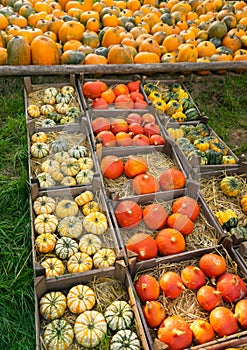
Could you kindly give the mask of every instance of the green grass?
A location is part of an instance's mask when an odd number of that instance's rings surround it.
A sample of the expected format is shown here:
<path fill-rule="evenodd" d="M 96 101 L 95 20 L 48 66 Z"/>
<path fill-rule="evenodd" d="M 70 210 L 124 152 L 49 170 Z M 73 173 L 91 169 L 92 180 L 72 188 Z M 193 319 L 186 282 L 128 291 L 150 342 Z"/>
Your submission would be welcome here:
<path fill-rule="evenodd" d="M 1 77 L 0 98 L 1 111 L 0 130 L 0 203 L 1 207 L 0 218 L 0 251 L 1 257 L 0 264 L 1 268 L 0 291 L 0 349 L 15 350 L 30 350 L 35 349 L 34 295 L 33 294 L 33 275 L 31 249 L 31 239 L 28 184 L 26 126 L 24 110 L 23 89 L 23 78 Z M 191 94 L 201 110 L 209 117 L 209 125 L 231 146 L 231 130 L 236 127 L 247 131 L 247 112 L 246 107 L 247 103 L 246 84 L 247 74 L 233 76 L 227 75 L 214 79 L 207 77 L 199 78 L 193 75 L 186 75 L 186 83 Z M 240 153 L 247 150 L 246 138 L 236 151 Z"/>

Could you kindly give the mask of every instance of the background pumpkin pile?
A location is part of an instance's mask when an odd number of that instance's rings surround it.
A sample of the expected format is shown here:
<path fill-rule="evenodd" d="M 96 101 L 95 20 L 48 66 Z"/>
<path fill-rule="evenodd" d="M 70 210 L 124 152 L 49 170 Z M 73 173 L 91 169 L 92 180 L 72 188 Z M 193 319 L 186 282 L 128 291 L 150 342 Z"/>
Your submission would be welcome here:
<path fill-rule="evenodd" d="M 0 7 L 0 65 L 19 65 L 102 64 L 140 64 L 151 63 L 184 62 L 237 61 L 247 59 L 247 9 L 245 1 L 238 1 L 231 3 L 221 0 L 193 0 L 185 1 L 171 0 L 158 3 L 156 0 L 144 0 L 141 4 L 140 0 L 101 0 L 94 3 L 90 0 L 86 0 L 82 3 L 75 0 L 42 1 L 34 0 L 2 0 Z"/>

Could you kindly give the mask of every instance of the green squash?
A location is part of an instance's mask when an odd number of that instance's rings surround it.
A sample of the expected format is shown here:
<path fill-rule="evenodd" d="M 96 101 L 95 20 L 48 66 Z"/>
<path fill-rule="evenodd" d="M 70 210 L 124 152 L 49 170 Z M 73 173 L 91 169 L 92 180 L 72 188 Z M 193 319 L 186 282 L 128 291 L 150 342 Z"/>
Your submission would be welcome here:
<path fill-rule="evenodd" d="M 203 123 L 199 123 L 195 128 L 203 137 L 211 135 L 210 134 L 210 130 L 207 125 Z"/>
<path fill-rule="evenodd" d="M 215 215 L 219 223 L 222 227 L 224 229 L 228 231 L 230 231 L 230 229 L 236 227 L 238 224 L 238 218 L 236 214 L 230 209 L 228 209 L 224 211 L 217 211 Z"/>
<path fill-rule="evenodd" d="M 68 237 L 63 237 L 59 239 L 58 239 L 56 243 L 55 250 L 57 257 L 61 259 L 67 259 L 69 258 L 78 251 L 78 246 L 77 242 L 73 239 Z"/>
<path fill-rule="evenodd" d="M 208 165 L 213 165 L 222 164 L 223 154 L 219 152 L 217 152 L 213 150 L 209 149 L 210 150 L 205 151 L 206 156 L 208 160 Z"/>
<path fill-rule="evenodd" d="M 74 332 L 69 322 L 63 319 L 57 319 L 49 323 L 45 328 L 43 339 L 47 350 L 52 350 L 56 349 L 63 350 L 67 350 L 73 342 L 74 336 Z"/>
<path fill-rule="evenodd" d="M 136 333 L 128 329 L 124 330 L 119 330 L 112 338 L 110 344 L 110 350 L 140 350 L 141 348 L 140 342 Z"/>
<path fill-rule="evenodd" d="M 233 176 L 227 176 L 221 180 L 220 184 L 220 188 L 223 193 L 224 194 L 230 197 L 236 197 L 240 192 L 242 187 L 242 183 L 241 182 L 237 177 Z"/>
<path fill-rule="evenodd" d="M 24 37 L 20 36 L 16 35 L 18 36 L 13 36 L 9 41 L 7 45 L 7 65 L 15 66 L 26 65 L 30 65 L 31 63 L 31 50 L 30 46 L 24 38 Z"/>
<path fill-rule="evenodd" d="M 116 331 L 123 329 L 127 329 L 131 326 L 134 316 L 133 312 L 130 306 L 126 301 L 121 300 L 117 300 L 108 306 L 104 314 L 104 316 L 106 320 L 108 326 L 111 330 Z"/>
<path fill-rule="evenodd" d="M 200 114 L 196 108 L 192 107 L 185 111 L 185 115 L 187 116 L 187 121 L 191 121 L 200 120 Z"/>
<path fill-rule="evenodd" d="M 53 141 L 52 141 L 50 145 L 50 149 L 52 153 L 64 152 L 68 151 L 69 145 L 68 147 L 68 142 L 64 139 L 58 139 Z"/>
<path fill-rule="evenodd" d="M 242 226 L 238 226 L 231 228 L 229 232 L 232 235 L 238 235 L 242 236 L 244 240 L 247 240 L 247 228 Z"/>

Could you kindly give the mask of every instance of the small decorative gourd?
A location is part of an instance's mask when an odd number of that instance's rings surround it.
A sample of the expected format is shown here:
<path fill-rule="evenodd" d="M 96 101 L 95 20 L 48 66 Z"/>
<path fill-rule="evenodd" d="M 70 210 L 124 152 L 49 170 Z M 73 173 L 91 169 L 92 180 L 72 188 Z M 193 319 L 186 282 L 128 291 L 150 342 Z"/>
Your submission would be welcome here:
<path fill-rule="evenodd" d="M 71 95 L 62 93 L 61 92 L 57 94 L 56 97 L 56 103 L 64 103 L 69 104 L 71 100 Z"/>
<path fill-rule="evenodd" d="M 69 158 L 70 158 L 69 153 L 65 151 L 58 151 L 60 152 L 56 152 L 54 155 L 54 160 L 60 162 L 58 163 L 62 163 L 65 160 Z"/>
<path fill-rule="evenodd" d="M 70 311 L 75 314 L 79 314 L 87 310 L 91 310 L 94 306 L 96 302 L 96 297 L 94 292 L 91 288 L 87 286 L 82 284 L 78 284 L 70 289 L 67 295 L 67 304 Z"/>
<path fill-rule="evenodd" d="M 35 158 L 43 158 L 49 155 L 49 148 L 48 144 L 47 144 L 43 142 L 37 142 L 33 144 L 32 145 L 30 151 L 32 156 Z"/>
<path fill-rule="evenodd" d="M 199 138 L 195 140 L 194 143 L 193 143 L 196 148 L 203 152 L 204 152 L 210 148 L 208 147 L 210 147 L 208 142 L 204 139 L 206 138 Z"/>
<path fill-rule="evenodd" d="M 237 177 L 233 176 L 226 176 L 226 177 L 222 179 L 220 184 L 220 188 L 223 193 L 228 196 L 235 197 L 239 194 L 242 187 L 242 183 L 241 182 Z"/>
<path fill-rule="evenodd" d="M 69 158 L 67 159 L 61 163 L 61 171 L 67 176 L 74 176 L 78 174 L 80 170 L 79 163 L 78 165 L 78 160 L 75 158 Z"/>
<path fill-rule="evenodd" d="M 89 255 L 93 255 L 94 254 L 102 248 L 102 243 L 99 237 L 93 234 L 86 234 L 80 239 L 79 244 L 79 249 L 80 251 Z"/>
<path fill-rule="evenodd" d="M 54 250 L 56 243 L 56 238 L 54 234 L 48 233 L 39 234 L 35 241 L 35 246 L 38 252 L 43 253 L 50 253 Z"/>
<path fill-rule="evenodd" d="M 106 217 L 103 213 L 99 212 L 93 212 L 95 213 L 91 213 L 86 216 L 83 221 L 83 226 L 86 231 L 91 233 L 98 234 L 102 234 L 107 230 L 108 226 L 107 218 Z"/>
<path fill-rule="evenodd" d="M 71 85 L 66 85 L 61 88 L 61 93 L 64 94 L 68 94 L 72 95 L 75 91 L 75 88 Z"/>
<path fill-rule="evenodd" d="M 67 266 L 69 273 L 79 273 L 87 271 L 92 269 L 93 265 L 93 263 L 92 259 L 89 255 L 85 253 L 77 252 L 69 258 L 67 265 Z"/>
<path fill-rule="evenodd" d="M 27 111 L 30 117 L 34 118 L 38 118 L 40 115 L 40 108 L 36 105 L 29 105 L 27 109 Z"/>
<path fill-rule="evenodd" d="M 80 169 L 81 170 L 85 170 L 89 169 L 89 170 L 93 169 L 94 165 L 93 159 L 89 157 L 82 157 L 84 158 L 79 158 L 78 161 Z"/>
<path fill-rule="evenodd" d="M 63 237 L 69 237 L 73 239 L 79 238 L 82 233 L 83 228 L 82 226 L 82 222 L 78 217 L 74 216 L 67 216 L 60 221 L 57 228 L 58 233 Z"/>
<path fill-rule="evenodd" d="M 94 196 L 93 192 L 92 192 L 88 190 L 81 193 L 81 194 L 76 197 L 75 198 L 75 202 L 80 206 L 82 206 L 87 203 L 93 200 Z"/>
<path fill-rule="evenodd" d="M 34 143 L 38 142 L 39 143 L 45 143 L 47 140 L 47 134 L 44 132 L 37 132 L 33 134 L 31 138 L 31 141 Z"/>
<path fill-rule="evenodd" d="M 60 163 L 56 161 L 51 159 L 48 159 L 42 163 L 41 166 L 41 171 L 44 172 L 52 174 L 50 173 L 54 172 L 58 172 L 60 169 Z"/>
<path fill-rule="evenodd" d="M 230 231 L 230 229 L 237 226 L 238 224 L 238 218 L 236 214 L 230 209 L 228 209 L 224 211 L 217 211 L 215 215 L 216 217 L 223 229 L 225 229 L 228 231 Z"/>
<path fill-rule="evenodd" d="M 59 139 L 52 141 L 50 145 L 50 149 L 52 153 L 63 152 L 69 151 L 68 150 L 68 142 L 64 139 Z"/>
<path fill-rule="evenodd" d="M 43 103 L 46 105 L 54 105 L 56 102 L 56 100 L 54 96 L 48 95 L 45 94 L 43 97 Z"/>
<path fill-rule="evenodd" d="M 247 195 L 243 195 L 241 198 L 240 202 L 242 210 L 246 215 L 247 213 Z"/>
<path fill-rule="evenodd" d="M 45 327 L 44 336 L 43 335 L 44 343 L 45 345 L 47 350 L 52 350 L 56 349 L 63 350 L 67 350 L 73 342 L 74 336 L 74 332 L 69 322 L 63 319 L 55 319 Z"/>
<path fill-rule="evenodd" d="M 53 112 L 48 113 L 48 118 L 52 119 L 55 123 L 59 123 L 62 117 L 63 116 L 55 111 Z"/>
<path fill-rule="evenodd" d="M 67 301 L 66 297 L 62 292 L 58 291 L 52 291 L 48 293 L 47 293 L 40 299 L 39 303 L 39 307 L 40 313 L 44 319 L 49 320 L 53 320 L 62 317 L 67 307 Z"/>
<path fill-rule="evenodd" d="M 222 162 L 224 164 L 236 164 L 237 162 L 234 156 L 230 155 L 225 155 L 224 157 L 223 155 Z"/>
<path fill-rule="evenodd" d="M 34 224 L 35 232 L 39 233 L 37 234 L 48 233 L 54 233 L 56 230 L 58 224 L 58 220 L 56 216 L 52 214 L 39 214 L 34 220 Z"/>
<path fill-rule="evenodd" d="M 108 326 L 111 330 L 116 331 L 123 329 L 127 329 L 131 326 L 134 316 L 133 312 L 130 306 L 126 301 L 120 300 L 116 300 L 106 308 L 104 315 L 105 318 Z"/>
<path fill-rule="evenodd" d="M 83 215 L 86 216 L 91 213 L 96 212 L 100 212 L 100 208 L 97 202 L 93 201 L 92 201 L 90 202 L 89 202 L 84 205 L 83 204 L 82 211 Z"/>
<path fill-rule="evenodd" d="M 73 239 L 68 237 L 63 237 L 59 239 L 58 239 L 56 243 L 55 250 L 57 256 L 61 259 L 67 259 L 69 258 L 78 251 L 78 246 L 77 242 Z"/>
<path fill-rule="evenodd" d="M 67 199 L 61 199 L 63 200 L 59 201 L 56 207 L 56 215 L 61 218 L 64 218 L 68 216 L 76 216 L 78 212 L 78 205 L 74 201 Z"/>
<path fill-rule="evenodd" d="M 49 118 L 45 118 L 47 119 L 42 120 L 41 127 L 44 128 L 48 127 L 52 127 L 56 125 L 56 122 L 53 120 Z"/>
<path fill-rule="evenodd" d="M 54 112 L 54 107 L 52 105 L 48 104 L 45 104 L 41 106 L 40 109 L 41 114 L 47 116 L 49 113 Z"/>
<path fill-rule="evenodd" d="M 94 175 L 94 171 L 87 169 L 79 171 L 79 172 L 76 176 L 76 180 L 77 184 L 84 185 L 90 185 L 92 183 Z"/>
<path fill-rule="evenodd" d="M 57 258 L 49 258 L 45 260 L 40 264 L 45 268 L 46 272 L 46 278 L 54 277 L 59 276 L 64 274 L 65 269 L 63 264 L 61 260 Z"/>
<path fill-rule="evenodd" d="M 66 186 L 74 186 L 76 185 L 76 181 L 74 177 L 70 176 L 65 176 L 61 182 L 61 185 Z"/>
<path fill-rule="evenodd" d="M 69 151 L 70 156 L 73 158 L 80 159 L 78 158 L 86 157 L 88 154 L 88 150 L 85 146 L 75 145 L 77 146 L 73 146 Z"/>
<path fill-rule="evenodd" d="M 58 113 L 62 114 L 66 114 L 69 108 L 69 105 L 66 103 L 62 102 L 57 104 L 56 105 L 55 109 Z"/>
<path fill-rule="evenodd" d="M 92 348 L 97 346 L 101 341 L 105 335 L 107 331 L 107 324 L 104 317 L 102 313 L 93 310 L 89 310 L 80 314 L 77 318 L 75 322 L 74 329 L 75 336 L 78 343 L 83 346 L 87 348 Z"/>
<path fill-rule="evenodd" d="M 66 115 L 67 116 L 71 118 L 76 119 L 78 118 L 81 112 L 79 108 L 75 106 L 74 106 L 72 107 L 71 107 L 67 110 Z"/>
<path fill-rule="evenodd" d="M 76 120 L 74 116 L 68 115 L 68 113 L 69 109 L 66 113 L 67 114 L 63 114 L 60 120 L 60 124 L 62 125 L 67 124 L 75 123 Z"/>
<path fill-rule="evenodd" d="M 44 92 L 45 95 L 56 96 L 58 93 L 59 92 L 57 88 L 55 87 L 48 87 L 50 88 L 46 88 Z"/>
<path fill-rule="evenodd" d="M 44 172 L 42 172 L 37 175 L 37 179 L 39 183 L 39 186 L 42 188 L 46 188 L 55 186 L 56 184 L 55 180 L 52 178 L 51 174 Z"/>
<path fill-rule="evenodd" d="M 103 268 L 108 268 L 114 265 L 116 258 L 115 252 L 111 249 L 107 248 L 103 248 L 99 250 L 93 255 L 93 263 L 95 268 L 99 269 Z"/>
<path fill-rule="evenodd" d="M 43 214 L 52 214 L 55 210 L 56 204 L 55 200 L 51 197 L 47 196 L 41 196 L 36 198 L 33 204 L 33 209 L 36 215 Z"/>
<path fill-rule="evenodd" d="M 128 329 L 124 330 L 120 330 L 115 334 L 113 336 L 110 343 L 110 350 L 128 349 L 135 350 L 140 350 L 140 342 L 136 333 Z"/>
<path fill-rule="evenodd" d="M 57 182 L 61 182 L 64 178 L 64 176 L 62 172 L 59 171 L 61 170 L 52 170 L 50 174 L 53 180 L 55 180 Z"/>

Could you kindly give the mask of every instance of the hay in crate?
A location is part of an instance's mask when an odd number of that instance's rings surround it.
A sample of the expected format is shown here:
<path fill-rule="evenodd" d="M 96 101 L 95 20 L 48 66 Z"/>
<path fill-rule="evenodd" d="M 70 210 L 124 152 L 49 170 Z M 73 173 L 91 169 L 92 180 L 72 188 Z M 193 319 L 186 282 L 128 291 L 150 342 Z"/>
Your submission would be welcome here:
<path fill-rule="evenodd" d="M 116 243 L 114 243 L 112 228 L 110 223 L 108 221 L 108 228 L 103 234 L 97 235 L 100 239 L 102 243 L 102 248 L 108 248 L 114 250 L 116 249 Z M 41 264 L 45 260 L 49 258 L 58 258 L 54 250 L 52 253 L 41 253 L 36 250 L 36 258 L 38 263 Z M 102 201 L 102 197 L 99 191 L 97 191 L 94 196 L 93 201 L 96 201 L 98 204 L 101 212 L 107 217 L 107 209 Z M 51 196 L 55 201 L 57 206 L 59 201 L 64 200 L 62 199 L 74 200 L 73 196 L 66 195 L 66 197 L 56 196 Z M 64 269 L 64 274 L 68 274 L 67 265 L 68 259 L 61 259 L 59 258 L 62 262 L 64 266 L 65 270 Z M 82 212 L 81 207 L 78 206 L 79 208 L 77 216 L 82 222 L 85 217 Z M 74 239 L 79 245 L 80 239 L 85 235 L 89 233 L 83 228 L 82 234 L 78 238 Z M 53 233 L 57 239 L 61 238 L 58 232 Z M 57 217 L 59 223 L 63 219 Z M 91 269 L 95 269 L 94 265 Z M 49 192 L 47 194 L 49 197 Z M 80 252 L 80 250 L 77 251 Z"/>
<path fill-rule="evenodd" d="M 51 87 L 51 85 L 47 85 L 42 88 L 43 89 L 38 88 L 34 88 L 34 91 L 29 93 L 27 99 L 28 106 L 31 105 L 35 105 L 39 107 L 40 108 L 43 104 L 44 106 L 43 99 L 45 95 L 44 92 L 47 88 Z M 71 99 L 69 103 L 68 104 L 69 108 L 72 107 L 76 107 L 80 109 L 80 105 L 78 101 L 78 97 L 76 92 L 75 90 L 73 94 L 71 94 Z M 43 121 L 50 117 L 41 114 L 38 118 L 33 118 L 29 116 L 30 119 L 34 119 L 35 121 L 35 127 L 41 127 Z M 64 86 L 68 86 L 71 84 L 67 84 L 65 83 L 64 85 L 60 87 L 54 85 L 58 90 L 59 91 Z M 60 125 L 59 123 L 56 124 Z M 57 104 L 53 105 L 56 106 L 56 105 Z"/>
<path fill-rule="evenodd" d="M 184 286 L 182 293 L 176 299 L 166 298 L 161 292 L 158 300 L 164 305 L 166 312 L 166 317 L 173 316 L 180 316 L 190 324 L 197 319 L 201 319 L 209 321 L 209 313 L 201 308 L 196 298 L 197 289 L 196 291 L 188 289 Z M 135 282 L 140 275 L 148 274 L 154 277 L 159 281 L 162 275 L 163 274 L 169 271 L 177 272 L 180 276 L 183 268 L 190 265 L 195 266 L 199 266 L 200 257 L 182 261 L 158 263 L 152 268 L 144 270 L 137 272 L 134 278 Z M 217 247 L 213 253 L 223 256 L 225 258 L 227 265 L 227 272 L 231 273 L 238 274 L 238 270 L 236 262 L 231 258 L 227 251 L 223 248 L 217 251 Z M 153 340 L 157 337 L 157 332 L 153 329 L 149 328 L 150 333 Z M 221 305 L 226 307 L 231 308 L 231 304 L 226 302 L 222 300 Z M 211 279 L 207 277 L 207 285 L 211 285 L 215 287 Z M 216 334 L 215 339 L 219 338 Z"/>
<path fill-rule="evenodd" d="M 207 220 L 201 209 L 199 216 L 194 223 L 194 228 L 193 232 L 189 235 L 184 236 L 186 243 L 186 251 L 189 251 L 202 248 L 213 247 L 217 245 L 218 241 L 217 233 L 215 228 L 210 225 Z M 120 234 L 125 245 L 129 239 L 135 234 L 142 232 L 151 235 L 154 239 L 159 231 L 154 231 L 148 228 L 145 224 L 143 220 L 137 227 L 130 229 L 119 228 Z M 141 205 L 142 209 L 147 205 L 153 203 L 159 203 L 167 212 L 169 216 L 173 213 L 171 209 L 173 201 L 155 200 L 151 202 L 145 203 L 145 205 Z"/>
<path fill-rule="evenodd" d="M 148 169 L 147 174 L 152 174 L 157 180 L 163 171 L 170 168 L 179 168 L 169 156 L 163 152 L 157 151 L 152 152 L 144 154 L 137 154 L 136 156 L 143 158 L 148 164 Z M 132 179 L 127 178 L 124 174 L 116 179 L 109 179 L 104 176 L 104 185 L 107 191 L 113 194 L 117 194 L 117 198 L 123 198 L 136 195 L 132 187 Z M 127 161 L 128 157 L 121 157 L 124 163 Z"/>
<path fill-rule="evenodd" d="M 233 174 L 233 176 L 237 178 L 241 181 L 242 187 L 240 192 L 238 196 L 234 197 L 227 196 L 222 193 L 220 189 L 220 183 L 223 178 L 228 175 L 224 174 L 210 178 L 203 177 L 203 173 L 200 182 L 200 190 L 204 198 L 214 215 L 215 215 L 217 211 L 229 209 L 233 210 L 236 214 L 238 218 L 239 222 L 239 226 L 247 226 L 247 217 L 242 211 L 240 203 L 240 199 L 243 195 L 247 193 L 247 179 L 246 174 L 241 175 Z"/>
<path fill-rule="evenodd" d="M 53 141 L 61 139 L 63 139 L 67 141 L 69 149 L 77 145 L 84 146 L 87 148 L 88 152 L 88 157 L 92 157 L 89 140 L 86 135 L 81 132 L 79 133 L 73 132 L 59 131 L 55 131 L 53 132 L 48 132 L 47 135 L 47 139 L 46 143 L 49 145 Z M 37 177 L 38 174 L 41 173 L 41 164 L 47 160 L 53 160 L 54 158 L 54 154 L 56 153 L 51 153 L 46 157 L 44 157 L 39 159 L 35 158 L 30 154 L 30 160 L 31 172 L 34 177 Z"/>
<path fill-rule="evenodd" d="M 110 304 L 116 300 L 123 300 L 130 303 L 129 296 L 125 286 L 120 281 L 113 277 L 106 277 L 102 276 L 93 278 L 87 285 L 89 287 L 94 291 L 96 298 L 96 304 L 92 310 L 94 310 L 104 314 L 105 310 Z M 112 332 L 108 327 L 106 335 L 98 346 L 94 347 L 95 350 L 110 350 L 110 343 L 111 337 L 117 332 Z M 61 319 L 68 321 L 73 329 L 75 321 L 78 315 L 72 313 L 67 309 Z M 44 344 L 43 337 L 45 326 L 49 323 L 41 317 L 41 324 L 40 341 L 43 346 L 43 350 L 46 349 Z M 78 344 L 75 338 L 72 344 L 68 350 L 84 350 L 88 349 Z M 134 320 L 129 329 L 138 334 L 137 325 Z M 69 290 L 68 291 L 62 291 L 66 296 Z"/>

